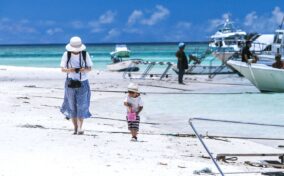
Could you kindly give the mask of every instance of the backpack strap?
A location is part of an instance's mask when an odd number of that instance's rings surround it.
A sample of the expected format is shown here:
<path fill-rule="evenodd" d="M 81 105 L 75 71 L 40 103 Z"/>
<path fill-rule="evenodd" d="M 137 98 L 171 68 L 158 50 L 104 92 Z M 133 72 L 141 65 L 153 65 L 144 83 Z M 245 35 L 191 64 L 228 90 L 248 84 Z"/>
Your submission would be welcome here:
<path fill-rule="evenodd" d="M 86 58 L 86 54 L 87 54 L 85 50 L 83 52 L 82 50 L 82 55 L 85 65 L 85 69 L 87 66 Z"/>
<path fill-rule="evenodd" d="M 67 51 L 67 59 L 66 66 L 68 69 L 68 65 L 71 58 L 71 52 L 69 51 Z"/>

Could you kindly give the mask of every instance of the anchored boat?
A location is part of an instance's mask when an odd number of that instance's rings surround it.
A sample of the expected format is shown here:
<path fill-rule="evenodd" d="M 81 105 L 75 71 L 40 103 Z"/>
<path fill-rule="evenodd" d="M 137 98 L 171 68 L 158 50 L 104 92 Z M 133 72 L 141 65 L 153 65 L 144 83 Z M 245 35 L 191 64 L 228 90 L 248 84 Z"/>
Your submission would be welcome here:
<path fill-rule="evenodd" d="M 121 45 L 116 45 L 115 50 L 115 51 L 110 52 L 111 57 L 129 57 L 131 52 L 127 47 L 125 44 L 119 44 Z"/>

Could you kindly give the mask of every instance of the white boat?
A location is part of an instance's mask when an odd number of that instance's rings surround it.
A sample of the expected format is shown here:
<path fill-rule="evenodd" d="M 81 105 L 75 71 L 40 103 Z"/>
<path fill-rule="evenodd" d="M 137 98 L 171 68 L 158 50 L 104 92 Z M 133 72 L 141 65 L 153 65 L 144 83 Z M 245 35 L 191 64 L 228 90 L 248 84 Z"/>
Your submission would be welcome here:
<path fill-rule="evenodd" d="M 116 45 L 115 50 L 116 51 L 113 51 L 109 54 L 113 57 L 129 57 L 131 52 L 127 47 L 126 45 L 122 44 L 120 45 Z"/>
<path fill-rule="evenodd" d="M 134 60 L 125 60 L 127 61 L 122 61 L 114 63 L 107 65 L 107 70 L 110 71 L 114 71 L 118 72 L 125 71 L 139 71 L 138 63 Z"/>
<path fill-rule="evenodd" d="M 231 66 L 239 72 L 246 78 L 257 88 L 262 92 L 284 92 L 284 69 L 277 69 L 267 65 L 263 64 L 256 64 L 258 63 L 252 64 L 248 64 L 244 62 L 230 60 L 226 63 Z"/>
<path fill-rule="evenodd" d="M 215 34 L 211 36 L 211 40 L 209 44 L 210 49 L 211 49 L 214 51 L 218 51 L 222 50 L 223 51 L 234 52 L 239 51 L 245 42 L 245 36 L 247 35 L 246 32 L 242 31 L 241 29 L 237 29 L 234 25 L 235 24 L 228 19 L 227 19 L 224 24 L 220 25 L 218 30 Z"/>
<path fill-rule="evenodd" d="M 211 36 L 211 42 L 209 43 L 209 47 L 212 51 L 212 55 L 222 61 L 226 61 L 227 60 L 231 57 L 237 52 L 240 52 L 246 41 L 245 38 L 247 34 L 246 32 L 242 30 L 235 27 L 234 23 L 227 19 L 224 24 L 220 26 L 218 30 L 215 34 Z M 260 52 L 266 50 L 270 47 L 273 42 L 273 34 L 256 34 L 251 38 L 252 42 L 252 46 L 249 50 L 256 52 Z"/>
<path fill-rule="evenodd" d="M 270 59 L 274 60 L 275 59 L 275 55 L 279 53 L 280 54 L 283 56 L 284 54 L 284 29 L 279 29 L 275 31 L 274 38 L 273 42 L 271 46 L 271 51 L 263 53 L 257 56 L 261 59 Z"/>

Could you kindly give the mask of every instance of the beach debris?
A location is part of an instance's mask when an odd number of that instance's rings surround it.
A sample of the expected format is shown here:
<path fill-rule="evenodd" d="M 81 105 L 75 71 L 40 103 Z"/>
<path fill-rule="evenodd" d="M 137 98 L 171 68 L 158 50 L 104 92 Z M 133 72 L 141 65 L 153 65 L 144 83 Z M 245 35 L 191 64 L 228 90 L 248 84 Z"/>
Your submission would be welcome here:
<path fill-rule="evenodd" d="M 200 170 L 195 170 L 194 169 L 193 174 L 199 175 L 204 174 L 213 174 L 212 170 L 210 168 L 206 167 Z"/>
<path fill-rule="evenodd" d="M 284 176 L 284 173 L 282 172 L 263 172 L 262 175 L 273 176 Z"/>
<path fill-rule="evenodd" d="M 37 86 L 35 85 L 26 85 L 23 87 L 30 88 L 35 88 Z"/>
<path fill-rule="evenodd" d="M 178 168 L 183 168 L 181 169 L 186 168 L 188 167 L 184 166 L 178 165 Z"/>
<path fill-rule="evenodd" d="M 29 100 L 31 98 L 27 97 L 15 97 L 18 99 L 22 99 Z"/>
<path fill-rule="evenodd" d="M 157 164 L 161 165 L 165 165 L 164 166 L 168 165 L 168 164 L 164 162 L 160 162 Z"/>
<path fill-rule="evenodd" d="M 36 125 L 26 124 L 24 125 L 20 125 L 17 127 L 26 128 L 34 128 L 47 129 L 45 127 L 41 125 Z"/>

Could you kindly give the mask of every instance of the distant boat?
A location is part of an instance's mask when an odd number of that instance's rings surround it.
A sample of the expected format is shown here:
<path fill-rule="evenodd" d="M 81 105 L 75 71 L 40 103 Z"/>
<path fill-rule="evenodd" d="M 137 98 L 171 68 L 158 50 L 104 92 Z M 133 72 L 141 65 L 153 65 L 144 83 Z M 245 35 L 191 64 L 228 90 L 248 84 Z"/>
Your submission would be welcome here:
<path fill-rule="evenodd" d="M 122 45 L 116 45 L 115 50 L 116 51 L 113 51 L 110 53 L 111 57 L 130 57 L 130 55 L 131 51 L 129 50 L 125 44 L 120 44 Z"/>
<path fill-rule="evenodd" d="M 226 19 L 225 23 L 221 25 L 220 25 L 218 30 L 215 34 L 211 36 L 211 40 L 209 44 L 209 47 L 214 51 L 222 50 L 225 51 L 234 52 L 239 51 L 245 42 L 245 37 L 247 34 L 247 33 L 235 27 L 234 23 L 228 19 Z"/>
<path fill-rule="evenodd" d="M 246 78 L 257 88 L 262 92 L 284 92 L 284 69 L 277 69 L 267 65 L 263 64 L 256 64 L 258 63 L 252 64 L 248 64 L 244 62 L 230 60 L 226 63 L 231 66 L 239 72 Z"/>

